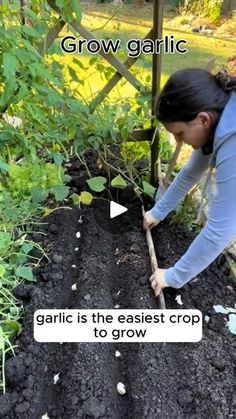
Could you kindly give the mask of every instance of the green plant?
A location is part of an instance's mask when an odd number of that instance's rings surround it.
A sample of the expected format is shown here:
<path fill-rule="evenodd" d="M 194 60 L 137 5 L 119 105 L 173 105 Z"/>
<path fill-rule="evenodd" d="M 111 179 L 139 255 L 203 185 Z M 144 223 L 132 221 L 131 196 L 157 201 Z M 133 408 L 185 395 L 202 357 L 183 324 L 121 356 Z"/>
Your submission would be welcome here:
<path fill-rule="evenodd" d="M 168 134 L 165 128 L 160 124 L 158 124 L 160 140 L 159 147 L 159 154 L 161 161 L 165 162 L 169 161 L 173 153 L 173 148 L 169 141 Z"/>
<path fill-rule="evenodd" d="M 5 369 L 5 365 L 6 355 L 10 352 L 14 355 L 15 355 L 14 350 L 15 346 L 12 345 L 10 340 L 14 337 L 12 336 L 19 335 L 21 332 L 21 326 L 18 321 L 14 320 L 7 320 L 3 321 L 0 321 L 0 352 L 1 368 L 1 372 L 0 377 L 1 375 L 2 379 L 0 382 L 0 386 L 4 394 L 6 390 Z"/>
<path fill-rule="evenodd" d="M 22 231 L 24 224 L 30 224 L 30 220 L 35 218 L 38 214 L 39 210 L 38 206 L 32 205 L 32 202 L 30 200 L 26 200 L 22 201 L 19 197 L 14 199 L 8 191 L 4 190 L 4 191 L 0 193 L 0 226 L 4 226 L 5 231 L 16 231 L 18 235 L 18 231 Z"/>
<path fill-rule="evenodd" d="M 208 17 L 211 23 L 217 22 L 220 18 L 223 4 L 223 0 L 202 0 L 198 1 L 194 0 L 184 0 L 183 4 L 182 11 L 187 12 L 193 13 L 197 15 L 204 15 Z"/>
<path fill-rule="evenodd" d="M 1 6 L 0 45 L 0 112 L 11 116 L 16 115 L 23 121 L 20 127 L 14 128 L 4 119 L 0 120 L 1 137 L 0 159 L 4 162 L 12 155 L 34 158 L 40 153 L 46 156 L 50 155 L 56 162 L 61 161 L 67 156 L 67 147 L 71 146 L 77 129 L 78 119 L 78 111 L 85 116 L 88 112 L 87 107 L 73 97 L 72 91 L 64 81 L 63 67 L 57 61 L 52 59 L 53 50 L 56 45 L 45 56 L 44 43 L 47 33 L 56 22 L 57 17 L 46 5 L 44 1 L 40 1 L 41 9 L 36 8 L 36 12 L 27 7 L 23 7 L 23 15 L 26 20 L 26 24 L 21 26 L 21 16 L 19 2 L 15 1 L 10 4 L 6 2 Z M 64 19 L 71 20 L 80 15 L 78 2 L 56 1 L 56 5 Z M 74 59 L 75 65 L 79 65 L 79 59 Z M 42 50 L 43 45 L 43 55 L 37 51 Z"/>
<path fill-rule="evenodd" d="M 19 164 L 12 162 L 9 165 L 9 176 L 7 179 L 7 189 L 13 198 L 26 199 L 32 198 L 33 203 L 38 203 L 44 201 L 47 197 L 49 193 L 52 193 L 57 201 L 62 201 L 68 194 L 69 188 L 63 184 L 71 178 L 64 173 L 64 169 L 60 166 L 37 159 L 34 163 L 29 161 Z M 3 191 L 5 186 L 0 186 Z"/>
<path fill-rule="evenodd" d="M 132 187 L 137 197 L 141 198 L 142 194 L 146 195 L 153 199 L 156 189 L 148 182 L 140 178 L 139 184 L 136 184 L 123 173 L 112 178 L 110 182 L 110 186 L 108 189 L 108 179 L 102 176 L 98 176 L 91 178 L 87 180 L 88 185 L 91 190 L 96 193 L 99 193 L 107 191 L 110 199 L 113 199 L 111 193 L 111 189 L 123 190 L 130 186 Z M 89 192 L 83 191 L 79 194 L 73 193 L 70 197 L 77 206 L 82 204 L 86 205 L 90 205 L 94 199 L 106 199 L 100 196 L 98 198 Z"/>
<path fill-rule="evenodd" d="M 186 226 L 189 230 L 193 230 L 194 229 L 195 231 L 200 230 L 200 228 L 196 222 L 197 210 L 196 201 L 194 196 L 198 187 L 199 186 L 196 186 L 186 195 L 184 199 L 178 206 L 173 214 L 172 213 L 170 224 L 182 224 Z"/>
<path fill-rule="evenodd" d="M 33 268 L 37 266 L 40 262 L 40 259 L 29 254 L 35 248 L 41 250 L 42 256 L 46 256 L 40 246 L 33 242 L 27 239 L 27 234 L 22 234 L 22 230 L 17 231 L 17 229 L 10 230 L 8 226 L 1 223 L 0 234 L 0 358 L 1 362 L 0 385 L 1 386 L 4 394 L 6 386 L 4 370 L 5 366 L 6 355 L 10 352 L 14 355 L 14 348 L 16 347 L 11 344 L 11 340 L 15 335 L 19 335 L 22 330 L 19 320 L 22 312 L 20 304 L 13 295 L 13 289 L 24 280 L 30 282 L 35 281 L 33 274 Z M 16 236 L 18 232 L 19 237 Z"/>

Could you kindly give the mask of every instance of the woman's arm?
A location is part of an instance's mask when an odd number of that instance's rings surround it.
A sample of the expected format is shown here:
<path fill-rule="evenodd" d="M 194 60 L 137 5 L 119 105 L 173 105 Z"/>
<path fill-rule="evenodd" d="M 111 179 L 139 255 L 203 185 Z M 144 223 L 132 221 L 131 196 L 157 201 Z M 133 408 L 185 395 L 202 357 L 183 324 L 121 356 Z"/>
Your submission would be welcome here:
<path fill-rule="evenodd" d="M 216 162 L 216 184 L 214 197 L 210 208 L 208 220 L 204 227 L 192 243 L 187 251 L 176 264 L 165 272 L 165 278 L 167 285 L 175 288 L 179 288 L 196 276 L 208 266 L 224 249 L 231 240 L 236 232 L 236 135 L 233 135 L 224 142 L 217 153 Z"/>
<path fill-rule="evenodd" d="M 183 167 L 169 187 L 163 196 L 155 205 L 150 212 L 152 217 L 159 220 L 163 220 L 178 204 L 184 197 L 187 193 L 195 184 L 199 182 L 204 173 L 209 166 L 210 159 L 210 155 L 203 155 L 201 150 L 194 150 L 187 164 Z"/>

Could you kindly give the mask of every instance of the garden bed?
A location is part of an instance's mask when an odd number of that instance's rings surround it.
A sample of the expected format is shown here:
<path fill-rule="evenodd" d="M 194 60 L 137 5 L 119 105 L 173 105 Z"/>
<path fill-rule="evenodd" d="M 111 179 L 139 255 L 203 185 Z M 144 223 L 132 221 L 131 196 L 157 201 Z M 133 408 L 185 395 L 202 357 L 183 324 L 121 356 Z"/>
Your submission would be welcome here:
<path fill-rule="evenodd" d="M 118 305 L 123 309 L 158 309 L 158 304 L 149 285 L 150 263 L 145 237 L 142 227 L 141 205 L 136 200 L 128 204 L 128 212 L 112 220 L 108 216 L 108 203 L 97 202 L 93 206 L 85 209 L 65 209 L 56 211 L 44 219 L 48 222 L 40 230 L 48 235 L 34 234 L 34 238 L 46 249 L 50 261 L 45 260 L 37 273 L 37 283 L 33 285 L 20 285 L 14 292 L 24 303 L 23 333 L 15 342 L 18 346 L 16 357 L 8 360 L 6 364 L 7 394 L 0 396 L 0 417 L 5 419 L 74 418 L 134 419 L 153 418 L 235 418 L 236 414 L 236 350 L 236 339 L 226 326 L 227 315 L 214 312 L 213 305 L 221 304 L 225 307 L 235 307 L 235 287 L 228 274 L 228 267 L 222 262 L 216 261 L 194 281 L 179 290 L 169 288 L 164 290 L 167 308 L 196 308 L 202 311 L 204 320 L 203 339 L 197 343 L 142 343 L 136 344 L 106 343 L 39 343 L 33 340 L 33 314 L 35 310 L 47 308 L 96 309 L 102 308 L 111 309 Z M 153 231 L 153 235 L 160 267 L 169 267 L 182 255 L 195 236 L 181 227 L 172 226 L 166 221 Z M 120 381 L 125 384 L 127 392 L 123 397 L 117 393 L 116 386 Z M 181 293 L 183 305 L 179 305 L 174 298 Z M 77 290 L 71 291 L 72 284 L 77 284 Z M 120 358 L 115 356 L 116 351 L 121 353 Z M 80 230 L 81 238 L 75 237 Z M 82 215 L 82 224 L 77 222 Z"/>

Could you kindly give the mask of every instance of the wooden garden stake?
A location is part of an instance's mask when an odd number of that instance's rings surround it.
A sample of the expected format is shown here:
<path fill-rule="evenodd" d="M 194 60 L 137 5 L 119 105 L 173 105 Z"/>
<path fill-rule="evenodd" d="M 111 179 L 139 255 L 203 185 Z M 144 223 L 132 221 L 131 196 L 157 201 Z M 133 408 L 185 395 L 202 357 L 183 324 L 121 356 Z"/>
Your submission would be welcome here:
<path fill-rule="evenodd" d="M 151 263 L 152 272 L 154 273 L 158 268 L 158 265 L 156 256 L 153 242 L 152 237 L 151 230 L 148 228 L 146 231 L 146 238 L 149 251 L 149 252 Z M 161 291 L 158 297 L 159 298 L 160 308 L 165 310 L 166 306 L 163 292 Z M 143 205 L 142 207 L 142 213 L 143 217 L 145 215 L 145 211 Z"/>
<path fill-rule="evenodd" d="M 178 159 L 183 143 L 183 142 L 178 141 L 176 145 L 175 150 L 172 157 L 171 158 L 168 164 L 167 172 L 165 177 L 164 180 L 164 185 L 167 187 L 170 181 L 170 178 Z"/>

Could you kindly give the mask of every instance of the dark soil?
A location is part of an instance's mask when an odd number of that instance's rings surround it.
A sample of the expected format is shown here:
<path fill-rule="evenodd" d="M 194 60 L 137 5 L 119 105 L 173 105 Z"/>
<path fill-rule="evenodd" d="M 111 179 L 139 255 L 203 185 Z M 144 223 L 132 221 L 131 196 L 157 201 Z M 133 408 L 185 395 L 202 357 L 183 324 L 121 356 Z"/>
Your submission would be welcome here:
<path fill-rule="evenodd" d="M 234 307 L 236 290 L 224 262 L 216 261 L 200 275 L 198 281 L 192 281 L 180 290 L 169 288 L 164 290 L 167 308 L 197 308 L 210 317 L 209 323 L 204 321 L 202 341 L 195 343 L 129 343 L 125 344 L 117 343 L 39 343 L 33 340 L 33 314 L 36 309 L 53 308 L 95 309 L 100 308 L 112 309 L 117 303 L 121 309 L 158 309 L 158 304 L 149 285 L 150 263 L 142 222 L 140 203 L 134 201 L 128 205 L 129 210 L 124 214 L 110 221 L 107 215 L 107 205 L 98 201 L 96 205 L 83 210 L 75 209 L 58 210 L 45 219 L 48 223 L 43 227 L 46 237 L 35 233 L 34 237 L 46 249 L 50 262 L 45 259 L 37 274 L 37 284 L 21 285 L 15 289 L 15 295 L 24 302 L 23 334 L 14 342 L 18 345 L 17 357 L 8 359 L 6 367 L 7 394 L 0 397 L 0 417 L 6 419 L 41 419 L 43 415 L 51 419 L 101 418 L 106 419 L 185 419 L 221 419 L 236 418 L 236 339 L 225 326 L 227 315 L 217 314 L 213 309 L 213 304 Z M 166 220 L 153 233 L 160 267 L 171 267 L 185 251 L 195 236 L 181 227 L 171 226 Z M 117 393 L 116 386 L 121 380 L 125 385 L 128 392 L 123 397 Z M 176 293 L 182 295 L 183 306 L 178 305 L 175 300 Z M 59 380 L 55 385 L 52 378 L 59 373 Z M 71 285 L 77 283 L 77 291 L 71 291 Z M 121 357 L 115 358 L 115 350 L 120 350 Z M 76 238 L 76 231 L 81 231 L 81 239 Z M 81 214 L 83 223 L 77 223 Z"/>

